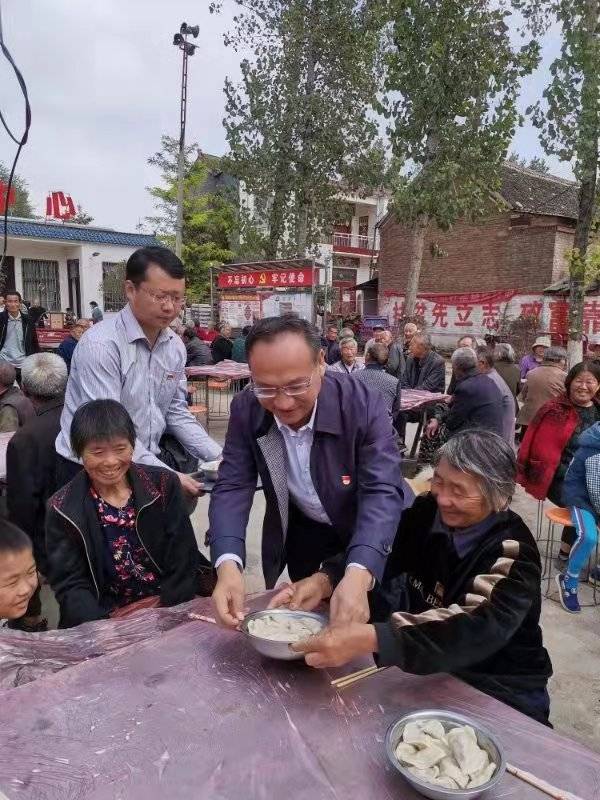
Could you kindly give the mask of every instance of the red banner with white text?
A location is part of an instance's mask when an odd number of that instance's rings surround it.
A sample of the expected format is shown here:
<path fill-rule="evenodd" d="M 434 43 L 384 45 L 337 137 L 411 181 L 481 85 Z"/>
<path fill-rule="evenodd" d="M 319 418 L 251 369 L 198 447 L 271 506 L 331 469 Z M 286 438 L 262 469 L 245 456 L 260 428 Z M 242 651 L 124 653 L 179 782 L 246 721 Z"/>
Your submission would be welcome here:
<path fill-rule="evenodd" d="M 218 288 L 271 288 L 280 287 L 287 288 L 310 287 L 313 283 L 313 271 L 311 267 L 304 269 L 289 269 L 242 272 L 223 272 L 218 275 Z"/>

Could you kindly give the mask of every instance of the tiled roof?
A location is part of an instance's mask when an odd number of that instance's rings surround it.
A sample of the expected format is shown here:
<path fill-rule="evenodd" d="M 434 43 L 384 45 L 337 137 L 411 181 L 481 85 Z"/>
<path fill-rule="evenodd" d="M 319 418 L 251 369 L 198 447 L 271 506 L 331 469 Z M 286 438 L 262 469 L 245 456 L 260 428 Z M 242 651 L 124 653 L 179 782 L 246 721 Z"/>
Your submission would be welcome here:
<path fill-rule="evenodd" d="M 108 244 L 132 247 L 138 247 L 161 244 L 154 235 L 130 233 L 95 227 L 55 223 L 47 223 L 31 220 L 8 217 L 8 236 L 13 237 L 75 242 L 80 243 Z"/>
<path fill-rule="evenodd" d="M 576 219 L 578 214 L 578 183 L 522 167 L 507 161 L 503 166 L 501 195 L 515 211 Z"/>
<path fill-rule="evenodd" d="M 578 213 L 578 196 L 579 184 L 575 182 L 519 166 L 511 162 L 504 162 L 502 169 L 502 183 L 500 191 L 500 195 L 513 211 L 548 216 L 557 216 L 572 219 L 577 219 Z M 377 222 L 377 227 L 382 227 L 389 219 L 395 219 L 391 210 Z"/>

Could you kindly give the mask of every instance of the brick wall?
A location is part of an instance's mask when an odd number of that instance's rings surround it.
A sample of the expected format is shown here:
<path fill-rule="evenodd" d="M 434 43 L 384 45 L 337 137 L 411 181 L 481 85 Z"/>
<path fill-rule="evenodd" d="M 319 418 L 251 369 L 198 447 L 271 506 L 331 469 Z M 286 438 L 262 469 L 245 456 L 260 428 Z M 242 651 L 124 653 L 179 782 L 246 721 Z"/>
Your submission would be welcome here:
<path fill-rule="evenodd" d="M 476 223 L 458 222 L 451 231 L 445 232 L 432 228 L 427 234 L 419 287 L 422 292 L 481 292 L 505 289 L 519 290 L 523 293 L 538 292 L 550 284 L 558 270 L 564 242 L 564 236 L 557 248 L 557 221 L 547 217 L 529 218 L 529 225 L 511 223 L 511 213 L 507 213 Z M 386 292 L 397 292 L 404 294 L 407 282 L 410 252 L 410 232 L 408 228 L 389 220 L 381 230 L 381 247 L 378 264 L 380 301 Z M 431 246 L 436 245 L 448 255 L 440 257 L 433 256 Z"/>

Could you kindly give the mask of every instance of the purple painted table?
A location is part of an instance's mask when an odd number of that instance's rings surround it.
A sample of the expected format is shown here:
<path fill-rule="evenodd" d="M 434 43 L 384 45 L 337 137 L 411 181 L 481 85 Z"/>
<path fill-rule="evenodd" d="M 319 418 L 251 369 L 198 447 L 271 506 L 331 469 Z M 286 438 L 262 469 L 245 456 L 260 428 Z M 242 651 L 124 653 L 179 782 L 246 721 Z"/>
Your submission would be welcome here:
<path fill-rule="evenodd" d="M 330 673 L 308 669 L 302 662 L 268 662 L 251 650 L 241 634 L 226 632 L 200 621 L 186 624 L 150 640 L 3 693 L 0 714 L 0 788 L 10 800 L 342 800 L 415 800 L 417 796 L 387 763 L 383 743 L 388 724 L 405 712 L 429 706 L 465 712 L 494 730 L 504 744 L 509 761 L 587 800 L 600 799 L 600 757 L 452 678 L 444 676 L 421 678 L 390 669 L 338 693 L 330 686 Z M 545 796 L 507 774 L 496 790 L 486 799 L 540 800 Z"/>

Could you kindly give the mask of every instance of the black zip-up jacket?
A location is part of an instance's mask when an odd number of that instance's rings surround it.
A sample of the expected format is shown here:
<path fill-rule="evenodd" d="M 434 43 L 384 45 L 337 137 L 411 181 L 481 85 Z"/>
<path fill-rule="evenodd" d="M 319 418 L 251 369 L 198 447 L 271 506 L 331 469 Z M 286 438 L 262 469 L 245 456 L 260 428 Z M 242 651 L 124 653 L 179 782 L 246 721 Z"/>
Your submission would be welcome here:
<path fill-rule="evenodd" d="M 543 722 L 548 721 L 528 696 L 545 688 L 552 671 L 551 661 L 543 643 L 539 620 L 541 608 L 541 567 L 539 553 L 532 535 L 520 517 L 510 510 L 496 514 L 497 521 L 468 555 L 459 559 L 450 536 L 443 532 L 432 532 L 438 506 L 431 494 L 417 498 L 412 507 L 404 511 L 382 583 L 372 600 L 373 619 L 377 633 L 380 665 L 396 665 L 407 672 L 415 674 L 452 673 L 474 687 Z M 322 567 L 335 581 L 343 574 L 335 563 L 327 562 Z"/>
<path fill-rule="evenodd" d="M 35 325 L 27 314 L 21 313 L 21 318 L 23 329 L 24 348 L 26 356 L 39 352 L 40 349 Z M 4 346 L 6 339 L 8 319 L 9 315 L 6 309 L 0 313 L 0 351 Z"/>
<path fill-rule="evenodd" d="M 104 539 L 91 493 L 89 477 L 82 471 L 69 483 L 49 499 L 46 523 L 46 541 L 48 561 L 48 578 L 60 605 L 60 627 L 72 627 L 85 622 L 107 617 L 114 604 L 106 582 L 104 567 Z M 182 496 L 179 480 L 175 473 L 161 468 L 132 464 L 128 475 L 133 491 L 133 501 L 137 514 L 136 529 L 141 543 L 160 574 L 160 601 L 165 607 L 191 600 L 196 594 L 198 566 L 205 561 L 199 552 Z"/>

